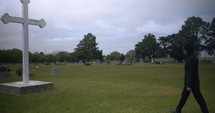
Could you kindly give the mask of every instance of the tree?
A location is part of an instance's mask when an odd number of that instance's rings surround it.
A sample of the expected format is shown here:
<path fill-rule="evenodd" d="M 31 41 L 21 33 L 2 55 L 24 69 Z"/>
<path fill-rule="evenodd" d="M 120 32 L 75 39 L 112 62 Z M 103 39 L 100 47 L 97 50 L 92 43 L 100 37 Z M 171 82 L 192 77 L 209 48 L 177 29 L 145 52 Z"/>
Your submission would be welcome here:
<path fill-rule="evenodd" d="M 13 49 L 9 50 L 1 50 L 0 53 L 0 63 L 21 63 L 22 61 L 22 51 L 18 49 Z"/>
<path fill-rule="evenodd" d="M 70 61 L 70 56 L 71 54 L 65 51 L 60 51 L 62 52 L 58 52 L 55 56 L 57 61 L 61 62 L 65 62 Z"/>
<path fill-rule="evenodd" d="M 110 61 L 111 60 L 115 60 L 119 61 L 120 59 L 121 53 L 117 51 L 113 51 L 115 52 L 111 52 L 109 56 Z"/>
<path fill-rule="evenodd" d="M 206 49 L 210 55 L 215 54 L 215 50 L 214 52 L 215 48 L 215 18 L 213 18 L 213 20 L 209 27 L 209 29 L 207 35 L 206 42 L 205 40 Z"/>
<path fill-rule="evenodd" d="M 84 35 L 84 39 L 81 40 L 75 49 L 74 55 L 76 56 L 77 60 L 88 61 L 94 60 L 96 59 L 100 59 L 104 58 L 102 56 L 102 51 L 100 51 L 98 47 L 97 48 L 98 43 L 96 43 L 96 38 L 93 34 L 89 33 L 86 35 Z"/>
<path fill-rule="evenodd" d="M 206 38 L 208 28 L 209 24 L 208 23 L 203 21 L 200 17 L 198 17 L 192 16 L 194 17 L 190 17 L 185 21 L 184 25 L 182 25 L 181 29 L 178 33 L 166 36 L 167 37 L 160 37 L 159 40 L 162 48 L 164 49 L 165 53 L 166 54 L 173 58 L 179 62 L 182 62 L 184 58 L 183 49 L 184 44 L 189 43 L 190 43 L 194 44 L 197 54 L 201 49 L 202 51 L 204 47 L 205 46 L 201 45 L 202 40 Z"/>
<path fill-rule="evenodd" d="M 207 32 L 206 32 L 208 27 L 208 23 L 204 22 L 200 17 L 198 17 L 192 16 L 194 17 L 190 17 L 186 20 L 184 25 L 182 25 L 182 29 L 179 32 L 179 33 L 182 37 L 186 39 L 186 43 L 191 43 L 195 45 L 196 49 L 197 53 L 198 52 L 203 49 L 203 46 L 201 44 L 201 40 L 205 38 Z"/>
<path fill-rule="evenodd" d="M 170 35 L 168 36 L 159 37 L 159 39 L 158 39 L 160 43 L 158 44 L 160 44 L 160 48 L 162 48 L 163 52 L 163 57 L 166 57 L 170 56 L 170 49 L 171 51 L 170 46 L 172 45 L 170 41 L 171 40 L 171 36 Z"/>
<path fill-rule="evenodd" d="M 120 58 L 120 60 L 122 63 L 125 59 L 125 55 L 123 54 L 121 54 L 119 60 Z"/>
<path fill-rule="evenodd" d="M 44 57 L 42 53 L 36 52 L 34 53 L 30 53 L 29 56 L 29 62 L 32 63 L 42 63 L 44 58 L 42 57 Z"/>
<path fill-rule="evenodd" d="M 161 47 L 159 47 L 157 51 L 155 53 L 155 57 L 158 58 L 166 58 L 167 56 L 165 50 Z"/>
<path fill-rule="evenodd" d="M 136 54 L 138 58 L 141 58 L 145 59 L 143 58 L 148 57 L 148 59 L 152 62 L 154 62 L 155 57 L 155 53 L 158 49 L 159 48 L 159 44 L 158 44 L 156 39 L 155 36 L 156 35 L 150 34 L 146 35 L 145 35 L 143 40 L 141 42 L 137 42 L 139 43 L 135 45 L 135 48 Z"/>
<path fill-rule="evenodd" d="M 171 34 L 173 35 L 169 35 L 165 37 L 160 37 L 159 40 L 162 48 L 163 48 L 165 56 L 171 56 L 169 57 L 173 58 L 179 62 L 182 62 L 184 57 L 183 51 L 183 47 L 186 40 L 179 34 Z"/>
<path fill-rule="evenodd" d="M 49 63 L 54 62 L 54 55 L 50 54 L 47 54 L 45 59 L 47 60 L 45 61 Z"/>
<path fill-rule="evenodd" d="M 135 50 L 131 50 L 127 52 L 125 56 L 125 57 L 129 62 L 133 62 L 136 58 L 136 54 Z"/>

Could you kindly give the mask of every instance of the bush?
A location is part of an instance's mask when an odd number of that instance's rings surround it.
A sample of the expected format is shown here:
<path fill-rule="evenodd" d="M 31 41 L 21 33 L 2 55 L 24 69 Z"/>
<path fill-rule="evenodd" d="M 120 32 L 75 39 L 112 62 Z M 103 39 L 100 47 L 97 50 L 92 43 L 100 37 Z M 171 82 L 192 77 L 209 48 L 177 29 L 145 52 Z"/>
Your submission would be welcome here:
<path fill-rule="evenodd" d="M 18 77 L 22 76 L 22 68 L 20 68 L 17 70 L 16 71 L 17 76 L 20 76 Z"/>
<path fill-rule="evenodd" d="M 85 63 L 85 66 L 90 66 L 92 64 L 90 63 Z"/>
<path fill-rule="evenodd" d="M 158 61 L 156 61 L 155 64 L 160 64 L 160 62 Z"/>

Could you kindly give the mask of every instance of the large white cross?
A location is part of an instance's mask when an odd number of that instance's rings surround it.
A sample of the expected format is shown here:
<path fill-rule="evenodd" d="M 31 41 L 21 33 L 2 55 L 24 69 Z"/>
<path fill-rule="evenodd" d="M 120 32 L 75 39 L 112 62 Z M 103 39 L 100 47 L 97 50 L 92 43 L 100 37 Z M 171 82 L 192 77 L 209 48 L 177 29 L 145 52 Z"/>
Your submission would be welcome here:
<path fill-rule="evenodd" d="M 29 38 L 28 29 L 28 25 L 37 25 L 41 28 L 43 28 L 46 24 L 44 20 L 43 19 L 39 20 L 35 20 L 31 19 L 28 18 L 28 5 L 30 2 L 30 0 L 20 0 L 22 4 L 22 8 L 23 12 L 22 18 L 18 17 L 8 16 L 10 15 L 6 13 L 2 16 L 1 20 L 2 20 L 4 24 L 8 24 L 9 22 L 16 23 L 21 23 L 23 26 L 23 69 L 22 67 L 23 71 L 23 83 L 29 83 L 29 41 L 28 36 Z"/>

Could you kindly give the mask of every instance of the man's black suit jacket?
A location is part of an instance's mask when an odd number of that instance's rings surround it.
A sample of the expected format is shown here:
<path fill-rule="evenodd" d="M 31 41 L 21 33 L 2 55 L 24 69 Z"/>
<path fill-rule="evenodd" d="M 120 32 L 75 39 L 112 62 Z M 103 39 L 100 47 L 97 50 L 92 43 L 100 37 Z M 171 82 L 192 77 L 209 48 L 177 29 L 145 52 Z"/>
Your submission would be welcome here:
<path fill-rule="evenodd" d="M 184 82 L 186 87 L 195 88 L 199 87 L 200 85 L 199 79 L 198 66 L 199 61 L 197 57 L 195 55 L 192 55 L 188 56 L 188 57 L 185 63 L 185 80 Z"/>

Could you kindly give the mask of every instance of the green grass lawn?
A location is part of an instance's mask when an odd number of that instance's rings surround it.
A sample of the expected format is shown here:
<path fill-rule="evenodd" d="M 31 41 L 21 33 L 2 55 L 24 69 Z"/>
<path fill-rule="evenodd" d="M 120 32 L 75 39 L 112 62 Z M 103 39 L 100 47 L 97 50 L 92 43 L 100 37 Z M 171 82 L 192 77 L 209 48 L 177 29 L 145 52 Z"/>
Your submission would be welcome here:
<path fill-rule="evenodd" d="M 169 109 L 175 108 L 180 98 L 181 91 L 183 87 L 183 64 L 176 64 L 154 65 L 147 64 L 141 65 L 136 64 L 134 65 L 127 65 L 123 66 L 113 65 L 94 65 L 90 66 L 76 65 L 65 65 L 39 66 L 39 69 L 33 69 L 36 67 L 32 65 L 31 66 L 35 75 L 30 78 L 32 80 L 38 80 L 52 82 L 54 83 L 54 89 L 45 92 L 37 93 L 21 96 L 17 96 L 4 94 L 0 94 L 0 113 L 168 113 Z M 215 65 L 200 65 L 201 90 L 211 113 L 215 113 Z M 198 105 L 193 96 L 191 94 L 183 110 L 183 113 L 201 113 Z M 21 81 L 22 78 L 16 76 L 15 71 L 20 65 L 8 65 L 11 69 L 12 78 L 8 79 L 0 79 L 0 83 L 16 81 Z M 58 67 L 62 69 L 63 74 L 59 75 L 51 75 L 51 69 L 54 67 Z"/>

